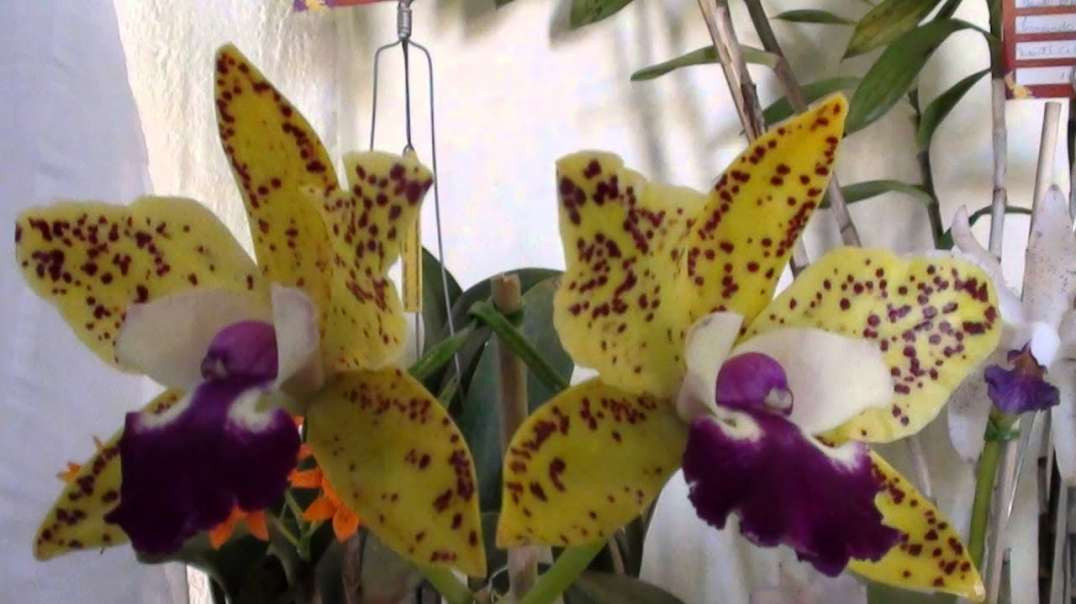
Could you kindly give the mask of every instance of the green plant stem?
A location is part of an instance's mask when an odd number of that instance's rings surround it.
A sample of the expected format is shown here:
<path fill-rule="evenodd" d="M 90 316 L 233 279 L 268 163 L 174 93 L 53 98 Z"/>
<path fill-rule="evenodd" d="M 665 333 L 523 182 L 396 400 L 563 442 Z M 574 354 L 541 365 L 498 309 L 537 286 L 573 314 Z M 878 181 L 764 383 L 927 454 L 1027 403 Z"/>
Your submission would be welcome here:
<path fill-rule="evenodd" d="M 270 519 L 273 524 L 275 529 L 291 544 L 298 549 L 300 544 L 299 540 L 291 530 L 278 518 L 274 516 L 270 516 Z"/>
<path fill-rule="evenodd" d="M 469 313 L 490 327 L 496 334 L 501 342 L 512 350 L 514 354 L 524 361 L 537 378 L 550 387 L 558 391 L 565 389 L 569 386 L 569 381 L 556 370 L 533 346 L 508 318 L 501 313 L 489 301 L 479 301 L 472 306 Z"/>
<path fill-rule="evenodd" d="M 412 365 L 409 372 L 414 378 L 421 381 L 426 379 L 451 361 L 456 353 L 463 347 L 474 328 L 474 324 L 472 323 L 457 331 L 453 336 L 446 338 L 431 348 Z"/>
<path fill-rule="evenodd" d="M 605 546 L 605 542 L 600 541 L 591 544 L 568 548 L 563 551 L 549 570 L 540 576 L 534 586 L 520 602 L 520 604 L 548 604 L 553 601 L 559 596 L 586 570 L 590 563 Z"/>
<path fill-rule="evenodd" d="M 970 533 L 968 545 L 970 555 L 975 566 L 981 570 L 985 547 L 995 480 L 997 476 L 999 464 L 1007 441 L 1012 436 L 1008 434 L 1016 420 L 1015 416 L 1010 416 L 992 409 L 984 437 L 985 443 L 979 458 L 976 474 L 976 485 L 972 511 Z"/>
<path fill-rule="evenodd" d="M 472 604 L 475 600 L 474 594 L 447 568 L 420 566 L 419 570 L 422 575 L 449 604 Z"/>

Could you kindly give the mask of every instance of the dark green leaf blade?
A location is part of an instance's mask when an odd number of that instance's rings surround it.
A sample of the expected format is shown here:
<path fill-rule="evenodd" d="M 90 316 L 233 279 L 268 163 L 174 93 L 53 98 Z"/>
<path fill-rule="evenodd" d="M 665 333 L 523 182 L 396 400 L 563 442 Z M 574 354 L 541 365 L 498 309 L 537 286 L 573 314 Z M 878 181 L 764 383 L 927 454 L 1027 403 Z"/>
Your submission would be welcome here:
<path fill-rule="evenodd" d="M 927 149 L 937 128 L 970 89 L 984 76 L 990 72 L 989 68 L 967 76 L 959 81 L 932 101 L 923 111 L 917 134 L 917 143 L 919 150 Z"/>
<path fill-rule="evenodd" d="M 571 29 L 576 29 L 602 20 L 614 14 L 629 4 L 632 0 L 572 0 L 569 19 L 569 25 Z"/>
<path fill-rule="evenodd" d="M 847 91 L 854 90 L 861 80 L 856 77 L 835 77 L 814 82 L 803 86 L 803 92 L 809 104 L 831 93 L 842 90 Z M 764 109 L 763 116 L 766 124 L 774 124 L 792 116 L 794 112 L 786 96 L 782 98 Z"/>
<path fill-rule="evenodd" d="M 832 25 L 851 25 L 856 22 L 828 11 L 817 9 L 797 9 L 783 12 L 772 18 L 797 23 L 823 24 Z"/>
<path fill-rule="evenodd" d="M 846 122 L 846 134 L 860 130 L 883 116 L 905 95 L 932 54 L 952 33 L 966 29 L 979 29 L 963 20 L 950 19 L 932 22 L 912 30 L 890 45 L 868 71 L 854 93 Z"/>
<path fill-rule="evenodd" d="M 462 293 L 461 288 L 451 273 L 446 269 L 443 274 L 447 277 L 449 300 L 450 305 L 446 306 L 445 301 L 441 262 L 428 249 L 422 248 L 422 316 L 425 335 L 423 345 L 423 351 L 427 351 L 448 335 L 447 324 L 448 309 Z M 461 326 L 456 324 L 457 329 Z"/>
<path fill-rule="evenodd" d="M 604 604 L 614 602 L 621 604 L 684 604 L 681 600 L 658 587 L 633 577 L 601 572 L 588 571 L 583 573 L 564 594 L 566 604 Z"/>
<path fill-rule="evenodd" d="M 940 0 L 885 0 L 876 6 L 860 19 L 854 30 L 844 57 L 852 57 L 887 45 L 918 26 L 921 20 L 931 12 Z"/>
<path fill-rule="evenodd" d="M 688 66 L 719 63 L 715 48 L 711 45 L 697 49 L 679 57 L 641 69 L 632 74 L 631 81 L 642 81 L 654 79 L 677 69 Z M 776 65 L 777 57 L 763 50 L 741 44 L 741 51 L 747 63 L 765 65 L 772 68 Z"/>

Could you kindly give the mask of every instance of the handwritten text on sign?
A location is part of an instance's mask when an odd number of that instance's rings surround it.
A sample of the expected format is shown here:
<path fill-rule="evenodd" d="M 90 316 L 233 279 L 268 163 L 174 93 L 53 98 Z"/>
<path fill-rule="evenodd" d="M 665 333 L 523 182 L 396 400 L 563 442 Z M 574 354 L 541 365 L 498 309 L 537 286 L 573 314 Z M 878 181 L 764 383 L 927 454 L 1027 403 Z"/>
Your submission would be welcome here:
<path fill-rule="evenodd" d="M 1044 98 L 1073 96 L 1071 79 L 1076 60 L 1076 0 L 1004 0 L 1004 40 L 1007 78 L 1010 96 Z"/>

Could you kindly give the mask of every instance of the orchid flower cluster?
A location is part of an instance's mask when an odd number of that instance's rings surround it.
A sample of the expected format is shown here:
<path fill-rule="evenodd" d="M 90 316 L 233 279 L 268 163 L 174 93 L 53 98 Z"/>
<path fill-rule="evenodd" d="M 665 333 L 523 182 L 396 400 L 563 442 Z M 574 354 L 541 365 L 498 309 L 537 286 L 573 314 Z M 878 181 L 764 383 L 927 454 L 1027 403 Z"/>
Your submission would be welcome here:
<path fill-rule="evenodd" d="M 504 454 L 497 546 L 581 546 L 605 541 L 651 506 L 670 476 L 682 468 L 694 514 L 719 530 L 734 517 L 741 533 L 760 547 L 784 546 L 820 572 L 833 577 L 848 571 L 879 583 L 981 599 L 983 584 L 958 532 L 935 505 L 869 446 L 912 436 L 938 415 L 954 390 L 995 353 L 1012 305 L 1006 292 L 993 286 L 999 271 L 953 231 L 971 261 L 952 256 L 898 257 L 884 250 L 841 248 L 821 257 L 774 298 L 779 276 L 828 184 L 842 139 L 847 102 L 838 94 L 766 133 L 742 153 L 708 192 L 649 182 L 612 154 L 581 151 L 557 163 L 560 228 L 567 267 L 555 295 L 552 324 L 575 364 L 597 370 L 598 377 L 567 388 L 536 410 L 512 436 Z M 41 558 L 129 542 L 142 556 L 167 556 L 204 536 L 221 548 L 239 526 L 262 541 L 306 523 L 328 522 L 342 541 L 364 527 L 403 558 L 421 567 L 446 567 L 484 578 L 487 564 L 471 451 L 445 405 L 398 365 L 407 331 L 400 301 L 387 272 L 399 255 L 402 232 L 415 218 L 433 175 L 412 156 L 362 152 L 344 156 L 345 186 L 316 134 L 289 101 L 232 46 L 217 53 L 214 75 L 219 136 L 247 209 L 257 262 L 253 261 L 209 210 L 192 200 L 146 196 L 127 206 L 71 201 L 24 212 L 16 224 L 16 256 L 31 287 L 57 308 L 83 343 L 110 366 L 152 377 L 164 389 L 87 460 L 64 473 L 68 484 L 41 526 L 33 550 Z M 993 401 L 1049 401 L 1037 345 L 1005 338 L 1014 368 L 989 367 L 985 375 Z M 294 492 L 312 489 L 318 496 L 296 514 Z"/>
<path fill-rule="evenodd" d="M 67 486 L 41 525 L 33 549 L 42 560 L 74 550 L 112 546 L 128 541 L 143 556 L 169 555 L 204 533 L 219 547 L 242 519 L 251 535 L 267 540 L 291 481 L 300 489 L 319 488 L 322 492 L 301 515 L 305 521 L 331 520 L 338 538 L 345 539 L 362 524 L 401 555 L 417 564 L 452 567 L 477 576 L 486 574 L 472 458 L 453 421 L 434 396 L 398 366 L 407 330 L 401 304 L 387 271 L 398 255 L 403 228 L 415 219 L 433 175 L 412 157 L 372 152 L 345 156 L 347 186 L 341 185 L 320 139 L 285 97 L 231 45 L 217 52 L 214 74 L 219 135 L 246 206 L 258 263 L 253 262 L 215 216 L 194 200 L 145 196 L 126 206 L 92 202 L 67 202 L 22 213 L 16 224 L 16 257 L 34 291 L 54 304 L 80 340 L 109 366 L 150 376 L 165 390 L 141 410 L 127 414 L 123 427 L 85 463 L 70 466 Z"/>

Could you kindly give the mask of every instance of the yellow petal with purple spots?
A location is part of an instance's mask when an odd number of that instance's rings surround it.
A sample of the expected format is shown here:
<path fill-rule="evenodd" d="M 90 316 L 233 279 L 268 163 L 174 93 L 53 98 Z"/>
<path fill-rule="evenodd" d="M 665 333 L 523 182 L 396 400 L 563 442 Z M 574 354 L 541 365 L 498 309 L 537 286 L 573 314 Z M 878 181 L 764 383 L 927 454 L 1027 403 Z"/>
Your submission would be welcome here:
<path fill-rule="evenodd" d="M 406 156 L 377 152 L 351 153 L 344 158 L 350 190 L 335 192 L 323 198 L 320 207 L 331 237 L 333 252 L 333 296 L 322 345 L 326 360 L 334 370 L 375 369 L 393 363 L 403 350 L 406 327 L 399 297 L 386 271 L 398 259 L 402 237 L 408 226 L 418 218 L 421 202 L 432 181 L 432 174 L 410 154 Z"/>
<path fill-rule="evenodd" d="M 893 397 L 889 405 L 865 411 L 828 434 L 831 439 L 888 442 L 915 433 L 935 417 L 953 391 L 997 346 L 1001 330 L 995 289 L 982 269 L 949 257 L 919 257 L 904 259 L 886 251 L 842 248 L 827 254 L 809 267 L 748 326 L 747 337 L 782 327 L 813 327 L 874 342 L 882 352 L 893 379 Z"/>
<path fill-rule="evenodd" d="M 901 542 L 877 562 L 851 560 L 849 569 L 876 582 L 914 590 L 949 593 L 977 602 L 984 600 L 985 591 L 981 578 L 956 530 L 937 508 L 882 458 L 875 453 L 871 453 L 873 472 L 883 487 L 874 500 L 883 516 L 883 522 L 901 532 Z"/>
<path fill-rule="evenodd" d="M 219 136 L 246 207 L 250 229 L 259 265 L 267 279 L 279 284 L 303 289 L 324 316 L 331 292 L 330 252 L 325 227 L 311 198 L 312 193 L 325 194 L 337 187 L 337 179 L 330 159 L 319 138 L 304 118 L 278 90 L 232 45 L 219 48 L 216 56 L 215 95 Z"/>
<path fill-rule="evenodd" d="M 128 539 L 118 525 L 106 523 L 104 516 L 119 504 L 121 468 L 118 444 L 122 430 L 100 446 L 96 453 L 73 474 L 69 483 L 46 516 L 38 530 L 34 543 L 34 556 L 41 561 L 74 551 L 102 548 L 126 543 Z M 143 409 L 155 413 L 163 412 L 180 400 L 182 393 L 173 389 L 160 394 Z"/>
<path fill-rule="evenodd" d="M 55 304 L 79 339 L 107 363 L 119 367 L 115 357 L 115 339 L 127 308 L 134 303 L 141 303 L 198 286 L 213 286 L 268 297 L 267 288 L 253 263 L 225 227 L 207 208 L 190 199 L 143 197 L 129 206 L 70 202 L 24 211 L 16 221 L 16 257 L 24 276 L 37 294 Z"/>
<path fill-rule="evenodd" d="M 460 432 L 439 402 L 419 383 L 401 370 L 388 369 L 375 372 L 355 372 L 338 375 L 311 401 L 307 418 L 308 440 L 317 461 L 342 502 L 361 517 L 363 523 L 393 550 L 418 564 L 454 567 L 471 576 L 485 576 L 486 569 L 473 461 Z"/>
<path fill-rule="evenodd" d="M 768 302 L 793 245 L 825 190 L 843 127 L 847 102 L 838 95 L 758 138 L 729 168 L 707 195 L 688 189 L 647 182 L 641 175 L 624 167 L 618 156 L 586 151 L 562 158 L 557 165 L 561 238 L 568 268 L 556 298 L 555 322 L 563 344 L 578 364 L 597 369 L 607 383 L 634 393 L 645 392 L 670 398 L 676 391 L 684 372 L 681 354 L 686 330 L 697 319 L 716 310 L 734 311 L 750 319 Z"/>
<path fill-rule="evenodd" d="M 510 442 L 504 463 L 502 505 L 497 534 L 498 547 L 512 547 L 529 544 L 578 545 L 609 538 L 614 531 L 640 514 L 652 502 L 669 477 L 679 468 L 689 432 L 669 402 L 646 395 L 632 395 L 594 379 L 566 390 L 542 406 L 523 423 Z"/>

